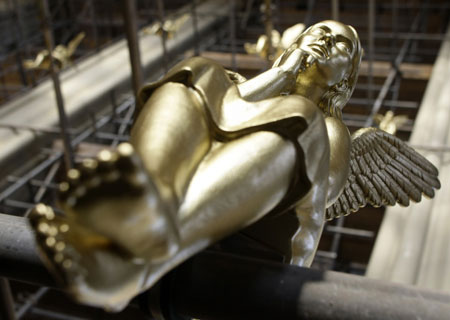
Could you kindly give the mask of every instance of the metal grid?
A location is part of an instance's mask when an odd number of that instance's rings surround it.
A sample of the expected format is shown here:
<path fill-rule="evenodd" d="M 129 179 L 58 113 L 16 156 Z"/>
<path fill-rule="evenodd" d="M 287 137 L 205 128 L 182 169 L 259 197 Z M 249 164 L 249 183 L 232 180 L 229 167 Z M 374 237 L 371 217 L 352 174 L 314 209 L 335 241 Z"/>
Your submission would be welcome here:
<path fill-rule="evenodd" d="M 354 96 L 347 108 L 351 113 L 344 116 L 345 123 L 353 130 L 373 123 L 373 117 L 377 112 L 391 110 L 411 116 L 409 124 L 398 133 L 402 138 L 408 139 L 420 100 L 420 93 L 410 98 L 407 91 L 409 86 L 423 92 L 427 80 L 407 80 L 399 70 L 404 62 L 433 64 L 440 41 L 449 41 L 443 37 L 449 14 L 449 4 L 445 1 L 378 1 L 370 0 L 366 3 L 355 1 L 317 1 L 309 0 L 304 2 L 292 1 L 274 1 L 276 8 L 273 13 L 274 27 L 282 30 L 300 20 L 310 24 L 338 15 L 341 21 L 356 26 L 366 52 L 364 59 L 368 66 L 368 72 L 360 78 Z M 45 46 L 44 33 L 34 31 L 42 15 L 34 2 L 21 2 L 9 0 L 1 14 L 10 17 L 3 22 L 9 23 L 19 30 L 16 37 L 4 41 L 12 49 L 2 51 L 0 58 L 0 102 L 8 100 L 34 86 L 49 75 L 45 72 L 24 71 L 21 60 L 32 57 Z M 51 2 L 49 9 L 51 23 L 48 27 L 56 43 L 64 43 L 79 30 L 90 30 L 89 36 L 76 53 L 74 61 L 95 52 L 125 35 L 123 20 L 118 9 L 106 1 L 66 1 Z M 5 178 L 0 194 L 0 209 L 3 213 L 25 216 L 37 202 L 53 203 L 57 184 L 63 174 L 64 165 L 62 160 L 67 149 L 61 141 L 48 145 L 27 164 L 23 164 L 21 169 Z M 314 266 L 318 268 L 339 270 L 362 274 L 384 210 L 369 208 L 356 215 L 361 218 L 348 217 L 327 225 Z M 91 114 L 91 125 L 79 130 L 68 128 L 66 135 L 76 155 L 71 157 L 76 161 L 84 157 L 93 156 L 100 146 L 116 146 L 119 142 L 128 140 L 135 99 L 131 96 L 117 98 L 112 94 L 109 110 L 98 115 Z M 195 53 L 206 47 L 208 51 L 231 53 L 231 69 L 237 69 L 237 53 L 243 53 L 243 43 L 265 33 L 259 9 L 260 1 L 229 1 L 228 23 L 218 30 L 212 46 L 204 45 L 198 37 Z M 42 318 L 72 319 L 92 318 L 92 315 L 73 316 L 68 312 L 55 311 L 38 302 L 49 294 L 52 298 L 56 295 L 44 288 L 37 288 L 13 283 L 16 317 L 29 319 Z M 164 2 L 136 1 L 137 11 L 130 11 L 130 16 L 139 28 L 155 20 L 164 21 L 167 14 L 180 8 L 183 1 Z M 379 61 L 388 61 L 391 65 L 385 77 L 374 77 L 374 71 Z M 354 244 L 361 246 L 367 251 L 363 258 L 350 254 Z M 39 131 L 56 137 L 59 132 L 52 128 L 40 128 Z M 237 70 L 246 75 L 252 75 L 261 70 Z M 175 61 L 182 57 L 171 57 L 171 61 L 166 60 L 166 69 Z M 38 130 L 24 125 L 11 130 Z M 164 33 L 160 42 L 168 56 Z M 441 18 L 439 22 L 429 20 L 430 14 Z M 8 292 L 8 282 L 2 282 L 1 287 Z M 72 304 L 71 311 L 78 315 L 77 307 Z M 96 310 L 96 318 L 107 317 Z M 191 6 L 194 15 L 196 2 L 192 1 Z M 370 223 L 362 221 L 371 214 Z M 134 43 L 129 35 L 129 42 Z M 129 309 L 136 308 L 133 304 Z M 34 24 L 32 29 L 28 24 Z"/>
<path fill-rule="evenodd" d="M 5 0 L 0 3 L 0 105 L 35 87 L 49 76 L 49 70 L 29 69 L 24 67 L 24 60 L 34 60 L 41 51 L 47 48 L 43 31 L 43 18 L 40 6 L 42 1 L 24 0 Z M 51 24 L 50 28 L 53 36 L 55 45 L 61 44 L 66 45 L 80 32 L 85 32 L 85 37 L 77 48 L 74 54 L 70 59 L 75 66 L 79 60 L 96 53 L 111 44 L 125 37 L 124 20 L 122 14 L 122 5 L 120 1 L 97 0 L 63 0 L 59 1 L 48 1 Z M 138 0 L 136 4 L 137 11 L 134 17 L 139 29 L 161 18 L 160 13 L 154 1 L 148 0 Z M 176 11 L 187 3 L 183 1 L 177 1 L 171 0 L 166 6 L 165 14 L 169 14 Z"/>

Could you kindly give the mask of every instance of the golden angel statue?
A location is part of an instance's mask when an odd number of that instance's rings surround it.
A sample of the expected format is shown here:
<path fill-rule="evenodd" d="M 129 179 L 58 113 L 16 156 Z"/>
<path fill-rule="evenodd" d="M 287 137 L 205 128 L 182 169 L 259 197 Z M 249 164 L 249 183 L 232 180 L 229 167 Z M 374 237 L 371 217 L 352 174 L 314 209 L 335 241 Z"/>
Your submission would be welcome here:
<path fill-rule="evenodd" d="M 187 21 L 190 15 L 186 13 L 177 18 L 173 18 L 165 20 L 164 23 L 156 22 L 144 28 L 142 31 L 145 34 L 157 35 L 162 36 L 162 32 L 166 32 L 169 39 L 173 38 L 176 33 Z"/>
<path fill-rule="evenodd" d="M 385 115 L 380 114 L 376 114 L 374 118 L 375 123 L 377 123 L 380 129 L 389 133 L 393 135 L 397 132 L 397 129 L 407 123 L 408 119 L 409 118 L 405 115 L 395 115 L 393 111 L 390 110 L 385 113 Z"/>
<path fill-rule="evenodd" d="M 301 226 L 292 238 L 291 263 L 300 266 L 310 266 L 326 220 L 355 211 L 368 203 L 375 205 L 400 203 L 406 205 L 410 199 L 418 202 L 423 194 L 432 197 L 439 184 L 435 167 L 403 142 L 389 134 L 374 128 L 363 129 L 351 137 L 341 118 L 341 111 L 349 99 L 355 86 L 362 52 L 356 31 L 352 27 L 333 21 L 324 21 L 310 27 L 285 51 L 268 71 L 248 80 L 227 71 L 217 64 L 201 57 L 192 58 L 178 64 L 162 79 L 143 88 L 140 93 L 139 110 L 132 129 L 130 143 L 122 144 L 114 151 L 101 151 L 97 159 L 85 160 L 78 169 L 69 170 L 67 180 L 61 184 L 60 205 L 65 214 L 57 215 L 46 205 L 40 204 L 31 212 L 30 221 L 35 231 L 38 246 L 47 265 L 66 288 L 78 301 L 112 310 L 121 310 L 131 298 L 155 284 L 164 274 L 209 245 L 271 213 L 282 213 L 294 207 Z"/>
<path fill-rule="evenodd" d="M 71 59 L 77 48 L 81 42 L 85 37 L 85 33 L 81 32 L 75 36 L 75 38 L 70 41 L 67 46 L 60 44 L 55 47 L 52 52 L 52 56 L 54 60 L 56 67 L 61 70 L 67 67 L 73 63 Z M 49 70 L 50 66 L 50 60 L 49 58 L 50 54 L 48 50 L 44 49 L 38 53 L 35 59 L 30 61 L 30 59 L 24 60 L 23 64 L 25 68 L 30 70 L 37 69 Z"/>

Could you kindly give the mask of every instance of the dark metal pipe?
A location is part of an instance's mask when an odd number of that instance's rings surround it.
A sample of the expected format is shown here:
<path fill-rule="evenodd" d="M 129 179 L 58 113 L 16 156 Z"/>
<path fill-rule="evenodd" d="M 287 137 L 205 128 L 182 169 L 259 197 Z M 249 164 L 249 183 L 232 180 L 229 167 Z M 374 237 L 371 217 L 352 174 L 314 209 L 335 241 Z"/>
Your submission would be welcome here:
<path fill-rule="evenodd" d="M 10 287 L 9 282 L 8 280 L 4 278 L 0 278 L 0 319 L 9 320 L 15 320 L 16 318 L 14 307 L 14 302 Z"/>
<path fill-rule="evenodd" d="M 197 56 L 200 54 L 200 38 L 198 28 L 198 21 L 196 5 L 196 0 L 191 0 L 191 10 L 192 20 L 194 32 L 194 55 Z"/>
<path fill-rule="evenodd" d="M 124 11 L 123 10 L 126 33 L 127 41 L 129 51 L 131 67 L 132 75 L 132 86 L 136 98 L 139 90 L 141 86 L 143 81 L 143 77 L 141 61 L 139 46 L 138 33 L 136 5 L 135 0 L 122 0 Z"/>
<path fill-rule="evenodd" d="M 336 320 L 347 319 L 410 319 L 414 318 L 433 319 L 445 319 L 450 313 L 450 295 L 442 294 L 400 285 L 387 283 L 362 277 L 334 272 L 326 272 L 283 264 L 217 253 L 205 252 L 193 258 L 178 268 L 162 282 L 161 297 L 162 301 L 168 304 L 166 308 L 166 319 L 180 319 L 176 316 L 205 319 L 325 319 Z"/>
<path fill-rule="evenodd" d="M 58 70 L 55 67 L 52 52 L 53 52 L 54 44 L 51 28 L 50 14 L 47 0 L 40 0 L 40 7 L 43 25 L 43 30 L 46 46 L 49 53 L 49 60 L 50 64 L 49 69 L 53 84 L 58 111 L 60 128 L 64 147 L 64 157 L 65 169 L 68 170 L 73 167 L 73 160 L 74 162 L 73 152 L 68 131 L 69 126 L 67 116 L 65 111 L 63 94 L 62 93 Z"/>
<path fill-rule="evenodd" d="M 231 68 L 233 71 L 237 71 L 236 54 L 236 44 L 235 23 L 236 19 L 235 14 L 235 9 L 236 11 L 235 4 L 235 0 L 230 0 L 229 3 L 229 23 L 230 33 L 229 38 L 230 36 L 231 52 Z M 269 41 L 270 43 L 270 39 L 269 37 Z"/>
<path fill-rule="evenodd" d="M 408 39 L 404 41 L 399 53 L 394 61 L 393 66 L 386 79 L 381 90 L 378 95 L 373 106 L 372 110 L 365 123 L 365 127 L 368 127 L 372 125 L 375 117 L 382 105 L 399 71 L 399 67 L 406 55 L 409 46 L 410 46 L 412 39 Z M 418 28 L 421 19 L 420 19 L 423 13 L 421 11 L 416 17 L 413 22 L 410 31 L 413 32 Z"/>
<path fill-rule="evenodd" d="M 374 51 L 374 44 L 375 22 L 375 0 L 369 0 L 368 9 L 368 77 L 367 75 L 368 81 L 368 85 L 367 97 L 370 101 L 373 96 L 373 73 Z"/>
<path fill-rule="evenodd" d="M 450 295 L 361 277 L 334 272 L 309 269 L 264 260 L 252 259 L 215 252 L 203 252 L 186 262 L 163 279 L 157 291 L 159 298 L 154 300 L 156 291 L 152 291 L 153 301 L 160 301 L 165 319 L 178 319 L 182 316 L 205 319 L 361 319 L 409 319 L 413 318 L 436 319 L 445 319 L 450 313 Z M 33 234 L 25 219 L 17 217 L 0 214 L 0 275 L 6 277 L 53 287 L 55 283 L 42 265 L 36 252 Z"/>
<path fill-rule="evenodd" d="M 55 282 L 42 263 L 40 259 L 35 245 L 34 236 L 28 223 L 27 219 L 10 215 L 0 214 L 0 276 L 20 281 L 49 286 L 55 286 Z"/>
<path fill-rule="evenodd" d="M 265 4 L 264 11 L 264 15 L 265 35 L 266 35 L 268 40 L 267 59 L 270 60 L 271 56 L 274 52 L 272 41 L 273 22 L 272 19 L 272 1 L 270 0 L 265 0 L 264 3 Z"/>
<path fill-rule="evenodd" d="M 339 21 L 339 0 L 331 0 L 332 4 L 332 19 L 336 21 Z"/>
<path fill-rule="evenodd" d="M 156 1 L 158 12 L 158 16 L 161 26 L 162 33 L 161 34 L 161 42 L 163 50 L 164 71 L 167 72 L 169 69 L 169 53 L 167 47 L 167 32 L 165 28 L 164 27 L 165 17 L 164 8 L 164 4 L 162 0 L 158 0 Z"/>

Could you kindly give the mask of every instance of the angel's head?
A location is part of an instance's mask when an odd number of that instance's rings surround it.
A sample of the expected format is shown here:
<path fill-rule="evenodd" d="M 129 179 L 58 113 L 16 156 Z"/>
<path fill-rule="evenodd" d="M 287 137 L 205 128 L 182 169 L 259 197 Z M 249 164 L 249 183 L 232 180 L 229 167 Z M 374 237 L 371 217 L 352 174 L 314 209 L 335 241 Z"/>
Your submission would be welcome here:
<path fill-rule="evenodd" d="M 302 57 L 300 71 L 297 77 L 295 93 L 302 95 L 316 102 L 326 114 L 338 117 L 341 117 L 341 111 L 349 99 L 354 89 L 356 83 L 362 52 L 358 35 L 353 27 L 334 21 L 323 21 L 310 27 L 301 34 L 294 43 L 293 48 L 302 50 Z"/>

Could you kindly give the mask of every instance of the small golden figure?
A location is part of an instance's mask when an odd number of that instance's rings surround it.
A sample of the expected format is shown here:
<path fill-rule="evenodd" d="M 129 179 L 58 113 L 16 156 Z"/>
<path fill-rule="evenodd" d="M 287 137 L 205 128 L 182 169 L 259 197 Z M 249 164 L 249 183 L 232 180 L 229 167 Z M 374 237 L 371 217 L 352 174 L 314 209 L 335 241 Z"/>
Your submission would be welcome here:
<path fill-rule="evenodd" d="M 385 115 L 380 114 L 376 114 L 374 118 L 374 120 L 378 125 L 380 129 L 389 133 L 393 135 L 396 133 L 398 128 L 403 126 L 408 120 L 408 117 L 404 115 L 400 115 L 396 116 L 393 111 L 389 110 L 390 111 L 387 111 Z"/>
<path fill-rule="evenodd" d="M 132 129 L 130 144 L 122 144 L 114 151 L 102 151 L 96 159 L 84 161 L 80 168 L 70 170 L 66 181 L 61 184 L 60 205 L 65 213 L 64 217 L 54 214 L 50 207 L 39 204 L 30 215 L 30 221 L 35 231 L 38 246 L 48 266 L 72 295 L 80 302 L 115 310 L 125 307 L 131 298 L 155 284 L 164 274 L 209 245 L 271 213 L 280 213 L 295 207 L 300 226 L 292 239 L 291 263 L 301 266 L 310 266 L 326 220 L 355 211 L 368 203 L 375 205 L 400 203 L 406 205 L 410 198 L 418 202 L 423 194 L 432 197 L 439 184 L 435 167 L 400 140 L 378 129 L 371 128 L 359 130 L 352 138 L 341 119 L 341 111 L 349 99 L 355 86 L 362 52 L 356 31 L 352 27 L 333 21 L 325 21 L 308 28 L 279 58 L 271 69 L 248 81 L 229 73 L 216 63 L 200 57 L 192 58 L 178 64 L 161 80 L 143 88 L 140 94 L 139 111 Z"/>
<path fill-rule="evenodd" d="M 269 40 L 267 35 L 261 35 L 255 44 L 251 43 L 245 43 L 244 46 L 245 49 L 248 54 L 257 55 L 264 59 L 275 60 L 282 54 L 284 50 L 288 49 L 291 45 L 300 35 L 305 29 L 305 24 L 299 23 L 285 30 L 282 35 L 276 30 L 272 30 L 271 40 L 271 47 L 275 49 L 275 54 L 269 55 L 268 48 L 269 50 Z"/>
<path fill-rule="evenodd" d="M 81 32 L 73 39 L 68 43 L 67 47 L 64 45 L 57 45 L 52 52 L 52 56 L 55 62 L 55 65 L 59 71 L 73 64 L 71 59 L 77 48 L 85 36 L 85 32 Z M 36 69 L 49 70 L 50 66 L 49 51 L 45 49 L 38 53 L 34 60 L 24 60 L 23 64 L 25 68 L 31 70 Z"/>
<path fill-rule="evenodd" d="M 175 18 L 165 20 L 163 24 L 160 22 L 156 22 L 144 28 L 142 31 L 144 34 L 157 35 L 162 36 L 162 32 L 166 32 L 169 39 L 171 39 L 186 22 L 189 18 L 191 16 L 187 13 Z"/>

